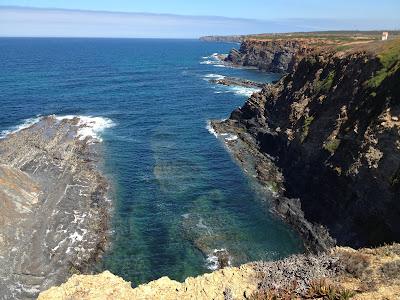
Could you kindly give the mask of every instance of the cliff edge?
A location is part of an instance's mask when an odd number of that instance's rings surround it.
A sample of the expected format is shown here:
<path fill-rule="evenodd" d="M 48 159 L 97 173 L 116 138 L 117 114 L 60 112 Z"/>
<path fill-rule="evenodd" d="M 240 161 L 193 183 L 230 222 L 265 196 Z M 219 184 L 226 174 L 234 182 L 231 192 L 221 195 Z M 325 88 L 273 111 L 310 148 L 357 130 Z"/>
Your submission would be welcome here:
<path fill-rule="evenodd" d="M 131 284 L 107 271 L 97 275 L 74 275 L 64 284 L 58 287 L 54 287 L 40 294 L 38 300 L 53 300 L 80 299 L 84 300 L 109 299 L 131 300 L 136 299 L 161 299 L 165 300 L 182 299 L 213 299 L 217 300 L 238 299 L 343 299 L 399 299 L 400 293 L 400 245 L 395 244 L 375 249 L 364 249 L 356 251 L 350 248 L 335 248 L 324 254 L 314 255 L 296 255 L 280 261 L 272 262 L 262 262 L 243 265 L 239 268 L 227 268 L 193 278 L 188 278 L 182 284 L 166 277 L 131 289 Z"/>

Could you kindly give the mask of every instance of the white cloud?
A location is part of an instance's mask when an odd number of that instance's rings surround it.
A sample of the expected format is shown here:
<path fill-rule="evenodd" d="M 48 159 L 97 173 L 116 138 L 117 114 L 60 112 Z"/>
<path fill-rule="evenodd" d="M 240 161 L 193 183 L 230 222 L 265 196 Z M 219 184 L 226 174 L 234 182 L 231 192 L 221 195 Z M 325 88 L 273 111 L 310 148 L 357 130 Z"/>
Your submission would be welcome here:
<path fill-rule="evenodd" d="M 364 20 L 316 20 L 307 19 L 277 20 L 273 21 L 218 17 L 192 16 L 186 16 L 163 14 L 133 13 L 125 13 L 93 11 L 15 7 L 8 7 L 2 6 L 0 10 L 0 36 L 37 36 L 48 37 L 52 36 L 63 37 L 144 37 L 195 38 L 203 35 L 220 34 L 242 34 L 272 32 L 309 31 L 314 30 L 366 29 L 395 28 L 398 22 L 389 20 L 382 21 Z"/>

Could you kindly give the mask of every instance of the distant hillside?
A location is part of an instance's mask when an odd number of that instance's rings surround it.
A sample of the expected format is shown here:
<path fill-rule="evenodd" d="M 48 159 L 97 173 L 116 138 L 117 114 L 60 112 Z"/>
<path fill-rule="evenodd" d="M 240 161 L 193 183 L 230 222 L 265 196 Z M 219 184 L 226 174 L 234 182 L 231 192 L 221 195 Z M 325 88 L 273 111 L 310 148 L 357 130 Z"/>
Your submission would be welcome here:
<path fill-rule="evenodd" d="M 252 34 L 247 35 L 215 36 L 208 36 L 200 37 L 200 40 L 204 41 L 213 42 L 241 42 L 248 39 L 288 39 L 309 38 L 326 39 L 330 40 L 334 39 L 343 40 L 368 39 L 380 40 L 383 30 L 379 31 L 326 31 L 304 32 L 280 33 L 274 33 Z M 389 31 L 389 40 L 400 36 L 400 31 Z"/>

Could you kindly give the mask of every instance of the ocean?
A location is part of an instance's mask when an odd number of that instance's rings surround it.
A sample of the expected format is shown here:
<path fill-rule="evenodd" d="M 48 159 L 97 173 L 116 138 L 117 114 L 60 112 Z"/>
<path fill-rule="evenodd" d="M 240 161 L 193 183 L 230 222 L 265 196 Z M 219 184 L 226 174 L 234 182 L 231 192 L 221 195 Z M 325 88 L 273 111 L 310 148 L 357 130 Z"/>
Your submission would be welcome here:
<path fill-rule="evenodd" d="M 208 120 L 227 118 L 232 110 L 241 105 L 255 89 L 220 86 L 210 83 L 209 79 L 233 76 L 263 82 L 269 82 L 278 79 L 279 75 L 241 68 L 231 68 L 218 63 L 217 54 L 228 53 L 231 48 L 239 45 L 224 43 L 207 43 L 193 40 L 120 39 L 0 38 L 0 131 L 2 136 L 28 126 L 42 116 L 54 114 L 61 118 L 67 116 L 81 116 L 93 126 L 81 135 L 98 135 L 103 145 L 103 170 L 112 185 L 111 195 L 114 205 L 110 223 L 110 242 L 107 251 L 95 267 L 96 271 L 109 270 L 136 285 L 164 276 L 179 280 L 216 269 L 218 251 L 226 253 L 230 264 L 235 265 L 256 260 L 273 260 L 303 251 L 301 240 L 290 228 L 268 211 L 268 202 L 251 179 L 235 163 L 221 141 L 217 139 L 207 127 Z"/>

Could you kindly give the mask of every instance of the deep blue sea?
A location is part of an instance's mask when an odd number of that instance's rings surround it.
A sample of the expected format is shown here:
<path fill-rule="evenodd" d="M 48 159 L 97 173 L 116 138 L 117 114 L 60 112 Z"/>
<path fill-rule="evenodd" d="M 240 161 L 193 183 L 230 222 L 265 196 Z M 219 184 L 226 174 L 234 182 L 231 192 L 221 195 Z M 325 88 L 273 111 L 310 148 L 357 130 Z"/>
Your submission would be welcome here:
<path fill-rule="evenodd" d="M 234 76 L 265 82 L 277 79 L 278 75 L 263 73 L 256 70 L 227 68 L 216 62 L 214 53 L 227 53 L 236 44 L 208 43 L 192 40 L 109 39 L 54 39 L 2 38 L 0 44 L 0 131 L 12 130 L 33 117 L 53 114 L 103 117 L 114 125 L 101 132 L 104 148 L 105 171 L 113 187 L 114 208 L 111 225 L 111 243 L 109 249 L 97 267 L 98 270 L 106 269 L 136 284 L 144 282 L 166 275 L 178 280 L 205 272 L 215 267 L 214 250 L 227 249 L 233 265 L 260 259 L 277 259 L 303 250 L 299 238 L 284 224 L 269 213 L 264 201 L 252 183 L 235 163 L 221 142 L 207 130 L 207 120 L 227 118 L 233 109 L 243 104 L 251 90 L 235 87 L 216 86 L 207 80 L 221 75 Z"/>

